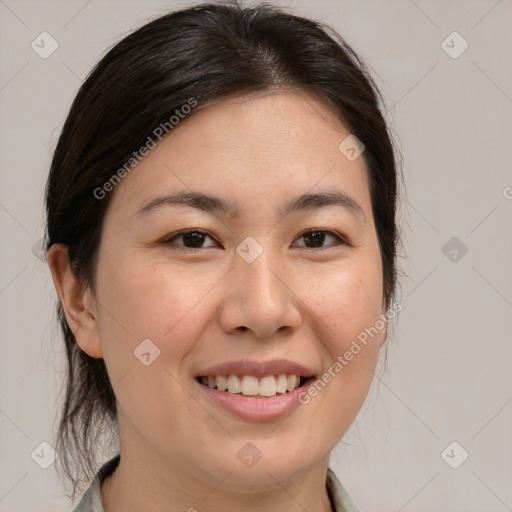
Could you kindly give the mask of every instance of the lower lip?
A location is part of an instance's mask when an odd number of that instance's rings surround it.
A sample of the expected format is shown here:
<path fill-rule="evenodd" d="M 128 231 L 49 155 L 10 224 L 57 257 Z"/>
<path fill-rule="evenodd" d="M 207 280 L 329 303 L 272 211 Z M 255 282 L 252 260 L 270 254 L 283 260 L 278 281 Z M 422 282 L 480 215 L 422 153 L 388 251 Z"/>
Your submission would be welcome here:
<path fill-rule="evenodd" d="M 214 401 L 225 410 L 234 415 L 246 421 L 257 422 L 267 422 L 276 420 L 290 413 L 300 404 L 299 399 L 299 395 L 307 390 L 314 380 L 312 377 L 306 381 L 303 385 L 290 392 L 271 398 L 247 398 L 242 395 L 238 395 L 206 386 L 195 380 L 201 391 L 210 399 Z"/>

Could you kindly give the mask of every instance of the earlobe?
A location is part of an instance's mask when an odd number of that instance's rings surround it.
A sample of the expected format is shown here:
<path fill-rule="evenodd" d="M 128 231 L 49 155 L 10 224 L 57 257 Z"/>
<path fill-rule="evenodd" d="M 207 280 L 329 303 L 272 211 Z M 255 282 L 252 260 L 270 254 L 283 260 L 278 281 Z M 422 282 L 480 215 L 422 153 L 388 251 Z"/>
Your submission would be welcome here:
<path fill-rule="evenodd" d="M 73 272 L 69 262 L 67 245 L 59 244 L 53 244 L 48 252 L 48 262 L 52 276 L 53 282 L 59 297 L 68 324 L 73 333 L 78 344 L 82 350 L 92 357 L 99 358 L 103 357 L 103 353 L 99 333 L 97 315 L 94 298 L 91 289 L 80 281 Z"/>

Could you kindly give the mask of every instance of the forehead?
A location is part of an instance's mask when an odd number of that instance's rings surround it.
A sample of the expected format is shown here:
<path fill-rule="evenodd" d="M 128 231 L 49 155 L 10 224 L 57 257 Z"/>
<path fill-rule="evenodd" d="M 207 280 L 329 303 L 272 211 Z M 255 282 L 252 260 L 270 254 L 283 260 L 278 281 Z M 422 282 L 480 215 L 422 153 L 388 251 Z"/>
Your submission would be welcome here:
<path fill-rule="evenodd" d="M 369 200 L 366 165 L 362 157 L 350 162 L 337 148 L 350 133 L 337 116 L 313 95 L 302 91 L 273 91 L 226 99 L 195 111 L 179 123 L 170 134 L 158 142 L 116 188 L 113 208 L 136 212 L 151 198 L 178 190 L 199 191 L 230 198 L 243 213 L 244 205 L 254 209 L 255 204 L 265 204 L 282 200 L 287 195 L 300 195 L 321 188 L 337 188 L 359 199 L 363 204 Z"/>

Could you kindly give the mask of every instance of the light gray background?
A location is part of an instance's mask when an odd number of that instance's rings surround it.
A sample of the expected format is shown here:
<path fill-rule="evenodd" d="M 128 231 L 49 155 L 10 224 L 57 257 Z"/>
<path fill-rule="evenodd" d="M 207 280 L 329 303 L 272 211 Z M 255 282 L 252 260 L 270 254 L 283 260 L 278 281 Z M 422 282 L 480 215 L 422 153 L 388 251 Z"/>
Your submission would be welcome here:
<path fill-rule="evenodd" d="M 493 512 L 512 510 L 512 385 L 511 359 L 512 295 L 512 199 L 511 150 L 512 135 L 511 0 L 431 1 L 422 0 L 301 2 L 289 2 L 293 9 L 331 24 L 365 57 L 386 97 L 389 121 L 400 137 L 407 196 L 402 209 L 405 245 L 400 265 L 405 273 L 398 298 L 405 307 L 388 343 L 388 367 L 376 380 L 364 408 L 332 456 L 332 465 L 362 512 L 436 511 Z M 53 148 L 77 88 L 107 47 L 149 18 L 187 2 L 91 0 L 55 1 L 0 0 L 0 53 L 1 163 L 0 224 L 2 234 L 0 277 L 1 390 L 0 403 L 0 511 L 71 511 L 53 465 L 45 471 L 32 460 L 31 453 L 43 441 L 51 442 L 62 384 L 62 344 L 53 313 L 55 294 L 47 266 L 31 250 L 43 234 L 43 191 Z M 48 31 L 60 46 L 48 59 L 42 59 L 30 46 L 42 31 Z M 451 469 L 440 454 L 454 440 L 470 454 L 458 469 Z M 455 30 L 470 44 L 467 50 L 455 60 L 440 45 Z M 454 263 L 441 250 L 455 236 L 469 249 Z M 452 464 L 460 455 L 459 448 L 449 453 Z M 447 44 L 461 49 L 459 40 Z"/>

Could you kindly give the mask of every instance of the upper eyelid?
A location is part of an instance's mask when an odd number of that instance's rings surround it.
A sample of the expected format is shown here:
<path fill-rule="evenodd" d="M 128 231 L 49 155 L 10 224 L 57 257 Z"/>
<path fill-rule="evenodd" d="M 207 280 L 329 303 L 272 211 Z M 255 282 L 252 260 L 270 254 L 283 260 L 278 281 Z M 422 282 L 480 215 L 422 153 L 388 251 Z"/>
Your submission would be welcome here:
<path fill-rule="evenodd" d="M 209 237 L 213 240 L 219 243 L 213 235 L 212 235 L 208 232 L 202 229 L 198 228 L 194 229 L 191 229 L 183 230 L 171 235 L 165 237 L 163 240 L 164 243 L 167 243 L 183 235 L 185 235 L 189 233 L 195 233 L 197 232 Z"/>
<path fill-rule="evenodd" d="M 330 229 L 324 228 L 309 228 L 301 233 L 293 240 L 297 240 L 307 234 L 319 232 L 334 236 L 342 243 L 348 245 L 349 243 L 346 237 Z M 176 233 L 168 237 L 163 240 L 164 243 L 168 243 L 177 238 L 181 236 L 189 233 L 193 233 L 197 232 L 209 237 L 217 243 L 219 244 L 215 237 L 207 231 L 200 228 L 190 228 L 192 229 L 183 230 Z M 186 249 L 192 249 L 194 248 L 189 248 L 182 246 Z M 306 249 L 311 249 L 313 248 L 303 247 Z"/>

